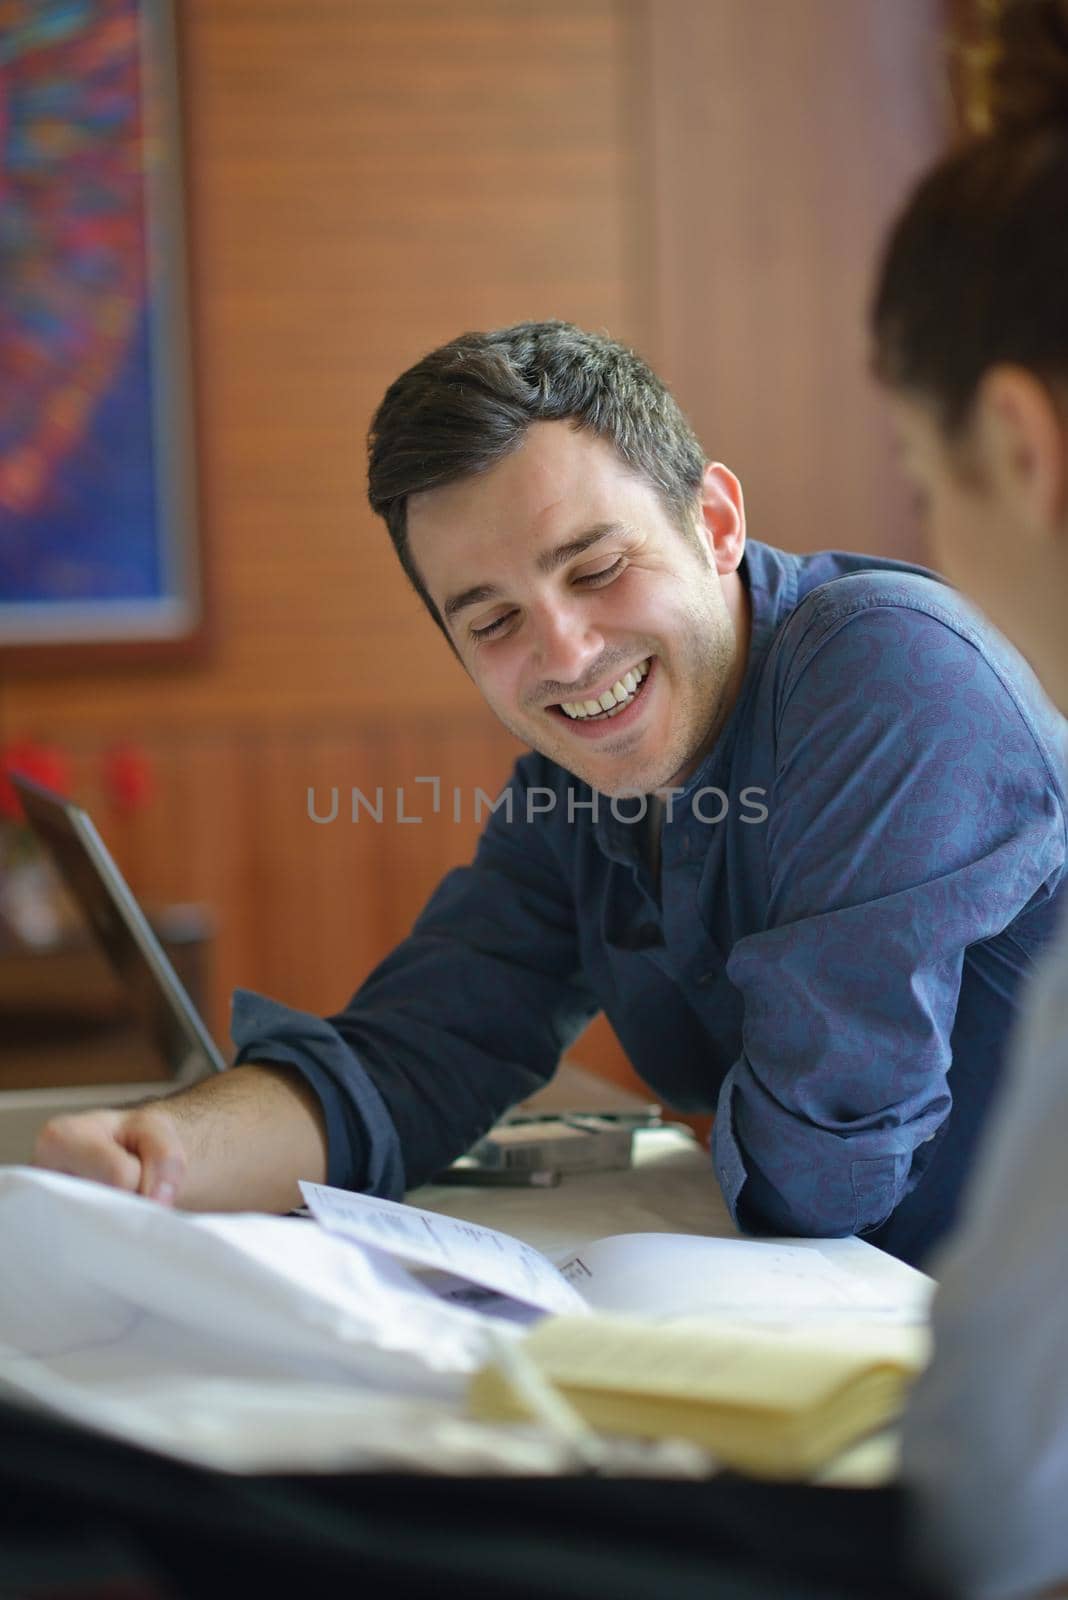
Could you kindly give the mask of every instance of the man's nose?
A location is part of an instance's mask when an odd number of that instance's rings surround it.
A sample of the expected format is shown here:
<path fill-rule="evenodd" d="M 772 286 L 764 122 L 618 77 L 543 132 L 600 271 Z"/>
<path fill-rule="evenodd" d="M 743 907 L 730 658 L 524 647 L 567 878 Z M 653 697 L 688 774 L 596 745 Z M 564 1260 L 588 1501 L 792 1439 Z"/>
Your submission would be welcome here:
<path fill-rule="evenodd" d="M 568 684 L 580 682 L 605 649 L 603 634 L 590 617 L 587 608 L 577 603 L 556 603 L 540 608 L 535 618 L 535 637 L 536 669 L 540 677 Z"/>

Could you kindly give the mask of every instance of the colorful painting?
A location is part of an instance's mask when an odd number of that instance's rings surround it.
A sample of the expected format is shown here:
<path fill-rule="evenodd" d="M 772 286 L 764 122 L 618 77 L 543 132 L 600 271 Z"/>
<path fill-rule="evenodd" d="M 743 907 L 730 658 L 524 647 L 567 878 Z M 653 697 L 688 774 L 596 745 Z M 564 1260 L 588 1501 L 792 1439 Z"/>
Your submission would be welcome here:
<path fill-rule="evenodd" d="M 186 338 L 181 306 L 180 239 L 170 16 L 162 0 L 0 0 L 0 649 L 108 641 L 182 638 L 197 630 L 199 606 L 189 433 Z"/>

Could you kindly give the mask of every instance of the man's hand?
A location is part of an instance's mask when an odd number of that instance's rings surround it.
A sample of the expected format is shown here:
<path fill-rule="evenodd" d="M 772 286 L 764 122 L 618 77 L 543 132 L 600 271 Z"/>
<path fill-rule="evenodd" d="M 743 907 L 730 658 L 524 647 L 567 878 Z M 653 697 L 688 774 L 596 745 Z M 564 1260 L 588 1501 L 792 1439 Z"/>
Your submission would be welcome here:
<path fill-rule="evenodd" d="M 55 1117 L 40 1131 L 34 1153 L 34 1164 L 189 1209 L 285 1212 L 301 1204 L 298 1180 L 325 1182 L 328 1169 L 325 1122 L 318 1098 L 296 1068 L 249 1063 L 218 1074 L 180 1093 L 128 1109 L 103 1110 Z"/>
<path fill-rule="evenodd" d="M 185 1179 L 187 1159 L 176 1123 L 164 1104 L 125 1110 L 104 1110 L 52 1118 L 39 1133 L 33 1153 L 34 1165 L 94 1180 L 110 1186 L 152 1198 L 165 1205 L 173 1205 Z"/>

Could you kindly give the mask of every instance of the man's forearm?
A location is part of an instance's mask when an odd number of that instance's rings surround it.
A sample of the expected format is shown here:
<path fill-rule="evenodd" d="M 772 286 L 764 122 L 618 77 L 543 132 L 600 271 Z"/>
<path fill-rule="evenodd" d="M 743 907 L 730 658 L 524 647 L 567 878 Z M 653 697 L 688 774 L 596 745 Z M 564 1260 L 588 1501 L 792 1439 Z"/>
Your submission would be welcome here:
<path fill-rule="evenodd" d="M 196 1210 L 257 1210 L 281 1213 L 302 1204 L 297 1180 L 326 1181 L 327 1155 L 325 1124 L 318 1098 L 295 1068 L 246 1063 L 156 1104 L 175 1122 L 186 1159 L 186 1171 L 176 1197 L 177 1205 Z"/>
<path fill-rule="evenodd" d="M 175 1095 L 146 1102 L 138 1106 L 54 1117 L 39 1131 L 33 1159 L 40 1166 L 140 1194 L 164 1204 L 199 1210 L 259 1210 L 284 1213 L 300 1203 L 298 1179 L 324 1180 L 327 1167 L 325 1121 L 317 1098 L 296 1069 L 282 1066 L 253 1064 L 239 1066 Z"/>

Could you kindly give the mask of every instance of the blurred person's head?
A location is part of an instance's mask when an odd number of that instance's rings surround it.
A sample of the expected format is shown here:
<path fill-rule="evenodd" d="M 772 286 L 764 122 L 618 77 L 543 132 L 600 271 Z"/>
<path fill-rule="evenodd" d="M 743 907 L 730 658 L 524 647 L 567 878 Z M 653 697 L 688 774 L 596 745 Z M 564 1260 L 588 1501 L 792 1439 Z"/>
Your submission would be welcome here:
<path fill-rule="evenodd" d="M 511 732 L 606 794 L 646 793 L 687 779 L 713 743 L 737 692 L 747 646 L 747 605 L 738 571 L 746 539 L 741 489 L 726 467 L 707 463 L 691 428 L 666 387 L 639 357 L 616 342 L 557 321 L 463 335 L 425 357 L 390 385 L 369 434 L 369 499 L 385 520 L 404 571 L 489 704 Z"/>
<path fill-rule="evenodd" d="M 972 136 L 922 179 L 892 230 L 879 274 L 873 308 L 876 372 L 893 393 L 894 415 L 908 471 L 924 509 L 935 563 L 974 598 L 1028 655 L 1062 709 L 1068 707 L 1068 78 L 1068 0 L 1004 0 L 984 46 L 982 78 L 973 87 Z"/>

